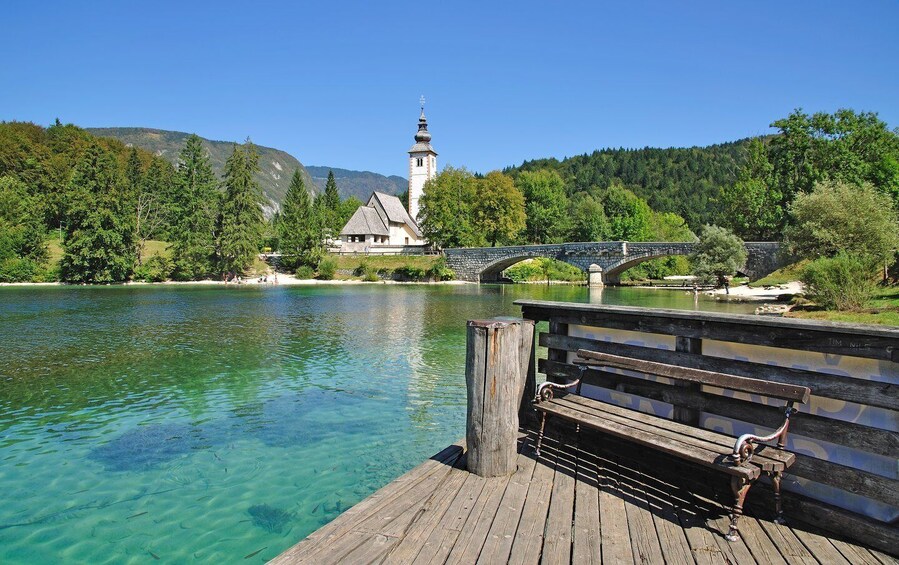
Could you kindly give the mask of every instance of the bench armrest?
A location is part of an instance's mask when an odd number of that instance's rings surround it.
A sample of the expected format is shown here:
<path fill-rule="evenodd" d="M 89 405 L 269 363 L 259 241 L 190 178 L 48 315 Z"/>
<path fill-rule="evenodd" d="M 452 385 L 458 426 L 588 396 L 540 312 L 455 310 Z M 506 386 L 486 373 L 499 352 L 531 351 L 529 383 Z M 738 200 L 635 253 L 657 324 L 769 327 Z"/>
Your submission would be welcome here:
<path fill-rule="evenodd" d="M 792 403 L 788 403 L 784 410 L 785 419 L 783 423 L 776 431 L 771 434 L 766 436 L 762 436 L 751 434 L 743 434 L 736 440 L 731 458 L 738 464 L 741 465 L 750 461 L 754 452 L 753 444 L 761 442 L 767 442 L 778 439 L 777 449 L 783 449 L 785 443 L 789 425 L 790 416 L 797 411 L 792 405 Z"/>
<path fill-rule="evenodd" d="M 551 400 L 554 396 L 554 389 L 562 390 L 574 387 L 580 383 L 580 378 L 570 383 L 564 384 L 555 383 L 548 381 L 541 383 L 537 388 L 534 403 Z"/>

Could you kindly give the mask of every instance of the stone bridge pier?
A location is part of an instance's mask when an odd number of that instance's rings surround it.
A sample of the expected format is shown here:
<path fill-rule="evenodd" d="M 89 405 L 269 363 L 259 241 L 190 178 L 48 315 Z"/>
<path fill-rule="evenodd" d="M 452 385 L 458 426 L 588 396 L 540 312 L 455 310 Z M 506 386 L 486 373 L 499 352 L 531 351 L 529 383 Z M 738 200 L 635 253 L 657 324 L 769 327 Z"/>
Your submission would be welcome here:
<path fill-rule="evenodd" d="M 579 268 L 590 276 L 591 284 L 619 284 L 622 273 L 632 267 L 647 260 L 675 255 L 690 255 L 695 244 L 691 242 L 637 242 L 618 241 L 614 242 L 596 242 L 474 248 L 449 248 L 444 250 L 448 266 L 454 270 L 458 279 L 474 282 L 497 282 L 503 270 L 525 259 L 540 257 L 550 258 L 565 262 Z M 780 244 L 775 242 L 746 242 L 748 255 L 747 262 L 741 272 L 753 279 L 761 278 L 782 266 L 780 255 Z"/>

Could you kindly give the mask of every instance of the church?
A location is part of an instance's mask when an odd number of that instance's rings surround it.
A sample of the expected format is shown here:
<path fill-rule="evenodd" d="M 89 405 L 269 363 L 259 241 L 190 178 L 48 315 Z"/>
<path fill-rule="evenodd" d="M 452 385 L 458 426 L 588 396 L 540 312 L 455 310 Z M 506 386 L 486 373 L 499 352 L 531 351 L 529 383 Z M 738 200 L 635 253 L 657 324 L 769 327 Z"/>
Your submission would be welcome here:
<path fill-rule="evenodd" d="M 437 155 L 430 143 L 431 139 L 422 101 L 421 112 L 418 123 L 418 130 L 414 137 L 415 143 L 409 151 L 409 178 L 408 193 L 409 207 L 408 212 L 398 197 L 379 192 L 373 192 L 366 204 L 359 207 L 341 231 L 339 253 L 392 254 L 423 252 L 427 244 L 417 223 L 419 204 L 425 183 L 437 175 Z"/>

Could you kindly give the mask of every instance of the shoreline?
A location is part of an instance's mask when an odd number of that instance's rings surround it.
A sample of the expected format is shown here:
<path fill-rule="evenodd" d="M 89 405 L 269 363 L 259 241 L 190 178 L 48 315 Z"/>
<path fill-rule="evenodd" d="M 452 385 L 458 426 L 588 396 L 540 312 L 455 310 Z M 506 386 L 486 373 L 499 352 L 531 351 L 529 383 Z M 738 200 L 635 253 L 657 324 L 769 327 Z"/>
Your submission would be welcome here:
<path fill-rule="evenodd" d="M 0 283 L 0 287 L 101 287 L 114 286 L 119 287 L 142 286 L 165 286 L 169 285 L 246 287 L 254 286 L 265 287 L 290 286 L 348 285 L 367 284 L 375 285 L 379 284 L 388 285 L 455 285 L 478 284 L 465 281 L 456 280 L 446 281 L 400 281 L 388 280 L 372 281 L 331 279 L 333 280 L 307 279 L 298 279 L 292 275 L 279 273 L 277 281 L 260 282 L 257 278 L 252 278 L 239 283 L 210 279 L 194 281 L 166 281 L 156 282 L 134 281 L 111 283 L 67 283 L 58 281 L 52 282 L 26 282 Z"/>
<path fill-rule="evenodd" d="M 700 294 L 718 299 L 747 302 L 769 302 L 781 300 L 784 295 L 795 295 L 803 292 L 803 285 L 797 281 L 787 283 L 757 288 L 750 287 L 746 284 L 731 287 L 729 294 L 723 289 L 699 290 Z M 631 287 L 635 288 L 674 291 L 692 293 L 692 288 L 679 286 L 654 286 L 642 285 Z"/>

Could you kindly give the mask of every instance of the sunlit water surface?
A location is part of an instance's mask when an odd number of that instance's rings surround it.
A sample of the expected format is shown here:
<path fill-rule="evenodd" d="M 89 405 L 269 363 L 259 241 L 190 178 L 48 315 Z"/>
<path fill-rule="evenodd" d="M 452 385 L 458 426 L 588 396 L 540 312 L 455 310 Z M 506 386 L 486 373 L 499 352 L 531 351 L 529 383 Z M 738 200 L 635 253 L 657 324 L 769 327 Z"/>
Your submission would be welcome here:
<path fill-rule="evenodd" d="M 270 559 L 372 492 L 464 435 L 465 399 L 464 368 L 466 319 L 521 313 L 512 301 L 527 298 L 590 302 L 590 292 L 581 286 L 362 286 L 233 288 L 209 287 L 0 288 L 0 563 L 11 563 L 244 562 Z M 684 292 L 609 288 L 593 302 L 694 309 L 693 297 Z M 698 308 L 747 312 L 748 305 L 723 305 L 703 296 Z"/>

